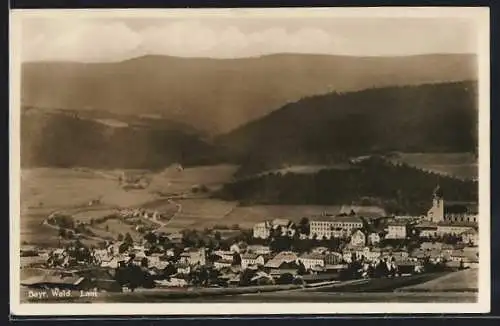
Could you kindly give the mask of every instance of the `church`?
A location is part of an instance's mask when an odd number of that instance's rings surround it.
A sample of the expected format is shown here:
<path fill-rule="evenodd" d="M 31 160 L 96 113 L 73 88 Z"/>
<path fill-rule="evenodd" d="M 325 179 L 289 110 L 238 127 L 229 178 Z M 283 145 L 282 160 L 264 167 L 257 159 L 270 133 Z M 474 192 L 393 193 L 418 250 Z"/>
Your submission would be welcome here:
<path fill-rule="evenodd" d="M 439 185 L 434 191 L 433 195 L 432 206 L 427 213 L 427 220 L 434 223 L 448 222 L 449 223 L 477 223 L 478 215 L 478 207 L 477 203 L 469 202 L 445 202 L 444 199 L 443 193 Z"/>

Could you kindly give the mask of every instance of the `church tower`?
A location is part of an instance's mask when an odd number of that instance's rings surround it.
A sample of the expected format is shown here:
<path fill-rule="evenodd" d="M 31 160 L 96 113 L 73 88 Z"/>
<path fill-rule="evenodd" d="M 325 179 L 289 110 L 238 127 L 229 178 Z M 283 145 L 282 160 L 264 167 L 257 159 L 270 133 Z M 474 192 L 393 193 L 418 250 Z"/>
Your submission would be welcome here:
<path fill-rule="evenodd" d="M 427 219 L 430 221 L 435 223 L 444 221 L 444 203 L 443 194 L 441 189 L 439 185 L 434 189 L 433 195 L 432 206 L 429 210 L 427 214 Z"/>

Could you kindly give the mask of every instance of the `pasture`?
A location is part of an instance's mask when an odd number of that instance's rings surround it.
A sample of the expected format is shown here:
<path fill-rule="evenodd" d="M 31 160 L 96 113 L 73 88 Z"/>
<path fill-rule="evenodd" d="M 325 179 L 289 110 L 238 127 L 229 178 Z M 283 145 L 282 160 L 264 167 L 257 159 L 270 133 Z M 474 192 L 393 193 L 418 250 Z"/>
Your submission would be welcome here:
<path fill-rule="evenodd" d="M 115 170 L 96 170 L 85 168 L 45 168 L 23 169 L 20 176 L 21 194 L 21 232 L 23 241 L 39 243 L 53 243 L 57 240 L 57 230 L 46 226 L 42 225 L 43 220 L 54 211 L 62 211 L 83 222 L 97 217 L 101 217 L 114 212 L 117 207 L 145 207 L 161 209 L 173 213 L 178 209 L 159 195 L 157 191 L 176 193 L 190 192 L 193 186 L 202 184 L 211 187 L 215 187 L 231 179 L 237 167 L 229 165 L 198 167 L 180 169 L 170 167 L 161 172 L 143 171 L 151 180 L 150 186 L 145 189 L 126 190 L 121 187 L 118 178 L 125 171 Z M 186 204 L 186 214 L 182 217 L 183 221 L 179 225 L 189 225 L 203 219 L 206 215 L 215 216 L 223 216 L 225 211 L 219 209 L 220 203 L 216 202 L 213 209 L 200 201 L 199 214 L 191 204 Z M 134 236 L 129 225 L 121 225 L 117 222 L 108 222 L 114 224 L 109 226 L 110 231 L 116 226 L 118 233 L 129 232 Z M 89 206 L 89 202 L 99 198 L 101 205 Z M 194 216 L 192 221 L 188 222 L 190 214 Z M 214 213 L 210 214 L 211 209 Z"/>
<path fill-rule="evenodd" d="M 478 269 L 467 269 L 460 271 L 451 273 L 439 278 L 423 283 L 402 288 L 398 291 L 409 292 L 478 292 L 478 282 L 479 278 L 478 273 Z"/>
<path fill-rule="evenodd" d="M 478 169 L 477 160 L 472 153 L 399 153 L 390 159 L 392 162 L 405 163 L 420 169 L 463 179 L 474 179 L 478 177 Z"/>

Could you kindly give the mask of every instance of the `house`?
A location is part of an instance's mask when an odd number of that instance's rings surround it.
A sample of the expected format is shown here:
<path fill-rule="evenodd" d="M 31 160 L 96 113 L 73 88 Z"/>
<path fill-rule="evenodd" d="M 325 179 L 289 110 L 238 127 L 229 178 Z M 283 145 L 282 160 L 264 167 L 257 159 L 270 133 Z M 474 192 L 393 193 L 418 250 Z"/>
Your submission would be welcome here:
<path fill-rule="evenodd" d="M 373 248 L 365 247 L 363 252 L 363 256 L 369 261 L 374 261 L 380 258 L 382 254 L 382 250 L 381 252 L 380 248 Z"/>
<path fill-rule="evenodd" d="M 401 249 L 397 250 L 395 250 L 390 253 L 390 256 L 397 260 L 405 260 L 409 258 L 409 254 L 408 251 Z"/>
<path fill-rule="evenodd" d="M 342 257 L 344 262 L 350 263 L 354 260 L 357 260 L 358 258 L 355 250 L 351 248 L 345 248 L 342 252 Z"/>
<path fill-rule="evenodd" d="M 426 221 L 422 221 L 414 226 L 418 233 L 420 238 L 433 238 L 437 236 L 438 236 L 438 230 L 437 223 Z"/>
<path fill-rule="evenodd" d="M 162 258 L 161 254 L 156 254 L 156 253 L 149 256 L 147 256 L 148 262 L 148 267 L 153 268 L 164 269 L 168 264 L 168 262 L 162 259 Z"/>
<path fill-rule="evenodd" d="M 325 265 L 336 265 L 342 263 L 343 259 L 343 257 L 341 253 L 335 252 L 327 252 L 324 257 Z"/>
<path fill-rule="evenodd" d="M 443 192 L 439 185 L 435 189 L 433 193 L 432 205 L 430 209 L 428 210 L 426 218 L 429 221 L 436 223 L 444 222 L 459 223 L 478 223 L 478 205 L 474 202 L 445 202 Z"/>
<path fill-rule="evenodd" d="M 188 264 L 181 263 L 177 265 L 177 274 L 189 274 L 191 271 L 191 266 Z"/>
<path fill-rule="evenodd" d="M 236 243 L 231 245 L 229 250 L 231 251 L 229 252 L 236 253 L 240 253 L 241 249 L 239 244 Z"/>
<path fill-rule="evenodd" d="M 449 256 L 449 260 L 451 261 L 467 263 L 478 263 L 479 261 L 479 256 L 478 252 L 471 251 L 465 250 L 461 249 L 463 250 L 453 250 L 451 254 Z"/>
<path fill-rule="evenodd" d="M 184 236 L 180 233 L 174 233 L 167 235 L 167 237 L 171 243 L 175 244 L 179 244 L 182 243 L 183 237 Z"/>
<path fill-rule="evenodd" d="M 349 234 L 354 230 L 359 229 L 363 227 L 363 222 L 360 217 L 354 216 L 331 216 L 325 215 L 325 216 L 312 217 L 309 223 L 310 229 L 310 238 L 314 238 L 321 239 L 325 238 L 328 239 L 339 237 L 343 237 Z"/>
<path fill-rule="evenodd" d="M 266 268 L 267 272 L 274 277 L 279 277 L 280 275 L 287 274 L 297 275 L 299 265 L 298 265 L 295 260 L 290 262 L 284 262 L 280 264 L 277 268 Z"/>
<path fill-rule="evenodd" d="M 439 242 L 422 242 L 420 245 L 420 249 L 424 250 L 441 250 L 443 246 L 443 243 Z"/>
<path fill-rule="evenodd" d="M 95 258 L 99 261 L 105 260 L 109 259 L 109 253 L 107 249 L 96 249 L 92 251 Z"/>
<path fill-rule="evenodd" d="M 275 269 L 279 267 L 282 263 L 286 263 L 295 262 L 298 258 L 297 254 L 293 252 L 289 251 L 285 251 L 279 253 L 267 262 L 265 263 L 265 267 L 267 268 L 271 268 Z"/>
<path fill-rule="evenodd" d="M 373 232 L 368 235 L 368 244 L 372 245 L 376 245 L 381 242 L 381 238 L 379 234 L 375 232 Z"/>
<path fill-rule="evenodd" d="M 182 264 L 197 265 L 197 264 L 201 265 L 205 265 L 206 263 L 206 257 L 205 248 L 189 248 L 182 252 L 180 256 L 179 262 Z"/>
<path fill-rule="evenodd" d="M 464 222 L 442 222 L 437 224 L 437 234 L 440 235 L 446 235 L 444 234 L 453 235 L 460 235 L 463 233 L 472 229 L 474 229 L 474 225 L 470 223 Z"/>
<path fill-rule="evenodd" d="M 171 278 L 168 280 L 154 280 L 156 287 L 162 288 L 160 287 L 184 287 L 188 286 L 188 285 L 187 281 L 181 278 Z"/>
<path fill-rule="evenodd" d="M 215 251 L 214 250 L 214 255 L 218 256 L 222 259 L 227 260 L 232 260 L 234 255 L 234 252 L 230 251 L 219 250 Z"/>
<path fill-rule="evenodd" d="M 119 267 L 120 265 L 120 261 L 124 261 L 122 260 L 121 260 L 117 257 L 111 257 L 113 258 L 109 258 L 101 260 L 100 266 L 102 267 L 115 269 Z"/>
<path fill-rule="evenodd" d="M 366 242 L 366 237 L 364 233 L 360 230 L 357 230 L 352 233 L 350 241 L 351 246 L 358 247 L 365 246 Z"/>
<path fill-rule="evenodd" d="M 265 263 L 264 257 L 262 255 L 256 254 L 252 254 L 248 253 L 246 254 L 242 254 L 241 257 L 241 269 L 245 269 L 250 266 L 259 265 L 263 266 Z"/>
<path fill-rule="evenodd" d="M 462 242 L 469 245 L 473 246 L 477 246 L 479 244 L 478 231 L 474 229 L 470 229 L 461 233 L 462 238 Z"/>
<path fill-rule="evenodd" d="M 272 276 L 264 272 L 260 271 L 256 273 L 254 277 L 251 278 L 250 283 L 251 284 L 257 285 L 262 284 L 274 284 L 275 282 Z"/>
<path fill-rule="evenodd" d="M 321 254 L 323 254 L 329 251 L 329 249 L 325 247 L 316 247 L 311 250 L 312 253 Z"/>
<path fill-rule="evenodd" d="M 406 223 L 398 222 L 392 222 L 387 225 L 387 230 L 386 228 L 387 233 L 385 237 L 387 239 L 405 239 L 407 235 L 407 228 Z"/>
<path fill-rule="evenodd" d="M 314 267 L 317 266 L 324 267 L 325 265 L 324 255 L 316 253 L 305 253 L 299 257 L 297 261 L 302 262 L 306 270 L 310 270 Z"/>
<path fill-rule="evenodd" d="M 288 235 L 289 236 L 293 236 L 293 235 L 295 231 L 294 227 L 294 223 L 287 219 L 275 219 L 271 221 L 271 223 L 272 229 L 280 231 L 282 236 Z"/>
<path fill-rule="evenodd" d="M 249 253 L 253 253 L 261 255 L 266 255 L 270 253 L 271 251 L 269 247 L 270 246 L 258 245 L 249 245 L 247 248 L 247 252 Z"/>
<path fill-rule="evenodd" d="M 220 269 L 228 267 L 231 267 L 232 263 L 232 260 L 222 259 L 216 261 L 215 260 L 213 264 L 216 269 Z"/>
<path fill-rule="evenodd" d="M 253 236 L 254 238 L 267 239 L 270 237 L 271 231 L 271 224 L 267 221 L 263 222 L 261 222 L 254 225 L 253 230 Z"/>

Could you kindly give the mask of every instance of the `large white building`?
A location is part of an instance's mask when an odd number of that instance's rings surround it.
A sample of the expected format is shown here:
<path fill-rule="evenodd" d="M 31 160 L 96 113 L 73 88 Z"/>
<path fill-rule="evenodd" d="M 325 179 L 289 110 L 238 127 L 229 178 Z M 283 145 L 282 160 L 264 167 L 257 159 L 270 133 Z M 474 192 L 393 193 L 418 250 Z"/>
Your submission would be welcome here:
<path fill-rule="evenodd" d="M 270 237 L 271 231 L 271 224 L 267 221 L 263 222 L 261 222 L 254 225 L 253 230 L 253 236 L 254 238 L 267 239 Z"/>
<path fill-rule="evenodd" d="M 295 231 L 293 222 L 287 219 L 275 219 L 271 221 L 260 222 L 254 225 L 253 230 L 253 238 L 268 239 L 273 232 L 277 232 L 283 236 L 287 235 L 292 237 Z"/>
<path fill-rule="evenodd" d="M 320 217 L 314 217 L 309 221 L 310 231 L 310 238 L 322 239 L 324 238 L 328 239 L 341 237 L 345 237 L 351 234 L 353 230 L 359 229 L 363 227 L 363 222 L 359 217 L 355 216 L 322 216 Z"/>
<path fill-rule="evenodd" d="M 396 222 L 392 222 L 394 223 L 389 223 L 387 226 L 387 233 L 385 237 L 387 239 L 405 239 L 407 235 L 407 228 L 406 223 Z"/>

